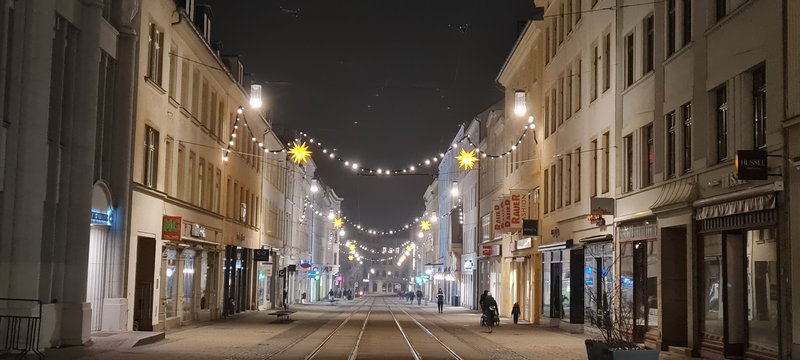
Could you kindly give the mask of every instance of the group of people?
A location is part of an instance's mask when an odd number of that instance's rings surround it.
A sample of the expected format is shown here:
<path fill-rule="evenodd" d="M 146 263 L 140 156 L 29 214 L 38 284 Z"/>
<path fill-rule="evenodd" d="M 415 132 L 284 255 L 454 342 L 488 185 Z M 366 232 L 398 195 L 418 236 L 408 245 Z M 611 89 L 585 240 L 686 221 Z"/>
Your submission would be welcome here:
<path fill-rule="evenodd" d="M 423 292 L 420 290 L 415 291 L 417 292 L 412 291 L 408 291 L 405 296 L 408 302 L 413 304 L 414 300 L 416 299 L 418 305 L 421 305 L 422 300 L 423 296 Z M 439 288 L 436 297 L 438 309 L 439 313 L 443 313 L 444 298 L 445 298 L 442 288 Z"/>

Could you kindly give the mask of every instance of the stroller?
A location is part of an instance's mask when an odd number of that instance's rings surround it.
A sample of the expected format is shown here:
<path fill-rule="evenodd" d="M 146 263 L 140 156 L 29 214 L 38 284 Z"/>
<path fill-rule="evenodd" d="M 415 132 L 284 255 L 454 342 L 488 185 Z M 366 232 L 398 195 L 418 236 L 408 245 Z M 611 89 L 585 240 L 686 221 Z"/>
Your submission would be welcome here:
<path fill-rule="evenodd" d="M 498 327 L 500 323 L 499 314 L 496 307 L 492 306 L 491 305 L 489 310 L 494 312 L 495 313 L 494 320 L 492 326 Z M 480 326 L 486 326 L 487 317 L 485 312 L 484 311 L 481 315 L 480 322 Z"/>

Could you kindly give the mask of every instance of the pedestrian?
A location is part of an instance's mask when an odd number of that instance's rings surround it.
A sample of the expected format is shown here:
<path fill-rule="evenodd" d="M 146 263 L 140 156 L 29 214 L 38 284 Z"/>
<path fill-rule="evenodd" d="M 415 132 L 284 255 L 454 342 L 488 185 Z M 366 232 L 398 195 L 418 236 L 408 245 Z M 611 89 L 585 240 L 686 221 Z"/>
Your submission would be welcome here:
<path fill-rule="evenodd" d="M 488 328 L 490 333 L 492 333 L 492 327 L 495 326 L 495 320 L 499 314 L 499 309 L 498 309 L 496 300 L 490 295 L 489 295 L 487 290 L 484 300 L 484 308 L 483 312 L 485 317 L 485 324 Z"/>
<path fill-rule="evenodd" d="M 416 294 L 418 305 L 421 305 L 421 301 L 422 301 L 423 294 L 421 290 L 417 290 Z"/>
<path fill-rule="evenodd" d="M 414 292 L 413 291 L 409 291 L 409 299 L 411 304 L 413 304 L 413 303 L 415 296 Z"/>
<path fill-rule="evenodd" d="M 331 301 L 332 300 L 334 299 L 334 294 L 335 296 L 334 290 L 331 288 L 328 294 L 328 295 Z"/>
<path fill-rule="evenodd" d="M 482 313 L 485 313 L 486 311 L 485 306 L 485 302 L 486 298 L 488 295 L 488 290 L 484 290 L 480 297 L 479 304 L 481 308 Z"/>
<path fill-rule="evenodd" d="M 443 313 L 444 295 L 444 294 L 441 288 L 439 288 L 437 294 L 437 304 L 439 313 Z"/>
<path fill-rule="evenodd" d="M 520 313 L 520 307 L 518 303 L 514 303 L 512 310 L 513 322 L 514 324 L 518 324 L 518 321 Z"/>

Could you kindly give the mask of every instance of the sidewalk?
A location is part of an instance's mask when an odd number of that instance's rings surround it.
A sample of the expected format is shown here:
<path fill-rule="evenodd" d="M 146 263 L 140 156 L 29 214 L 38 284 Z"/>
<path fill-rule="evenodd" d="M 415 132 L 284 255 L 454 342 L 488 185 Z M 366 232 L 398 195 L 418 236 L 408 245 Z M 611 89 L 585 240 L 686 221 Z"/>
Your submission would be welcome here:
<path fill-rule="evenodd" d="M 521 357 L 530 358 L 541 358 L 585 360 L 587 356 L 584 341 L 587 337 L 582 334 L 573 334 L 557 328 L 531 324 L 526 322 L 514 325 L 511 319 L 501 317 L 501 325 L 493 329 L 490 335 L 485 328 L 480 326 L 480 312 L 459 307 L 445 306 L 443 314 L 439 314 L 435 304 L 419 306 L 415 304 L 413 306 L 406 304 L 410 310 L 416 308 L 425 313 L 425 318 L 441 323 L 448 322 L 470 331 L 498 345 L 512 350 Z M 660 360 L 680 360 L 697 359 L 662 350 Z"/>

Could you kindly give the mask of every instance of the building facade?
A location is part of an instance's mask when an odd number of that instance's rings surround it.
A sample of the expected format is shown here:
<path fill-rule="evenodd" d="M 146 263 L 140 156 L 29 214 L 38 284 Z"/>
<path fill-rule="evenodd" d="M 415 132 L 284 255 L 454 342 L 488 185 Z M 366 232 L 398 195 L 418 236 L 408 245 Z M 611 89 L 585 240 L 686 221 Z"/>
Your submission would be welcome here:
<path fill-rule="evenodd" d="M 122 330 L 125 310 L 124 270 L 118 266 L 122 261 L 128 222 L 131 131 L 133 122 L 134 80 L 138 9 L 135 1 L 8 1 L 0 2 L 0 27 L 3 35 L 0 43 L 0 110 L 3 120 L 0 130 L 0 211 L 2 220 L 0 242 L 0 296 L 5 298 L 38 299 L 42 304 L 41 347 L 85 344 L 93 330 Z M 3 306 L 37 306 L 33 303 L 14 303 L 4 302 Z"/>

